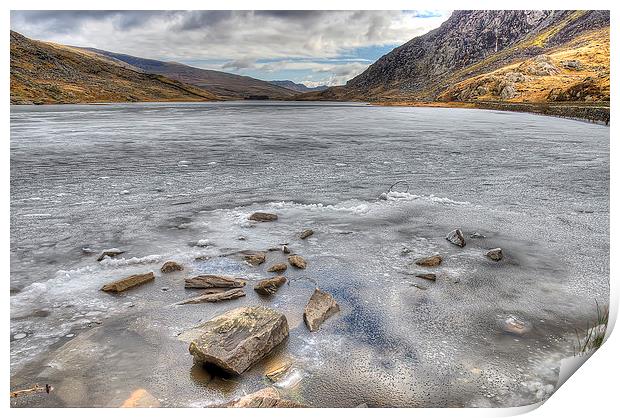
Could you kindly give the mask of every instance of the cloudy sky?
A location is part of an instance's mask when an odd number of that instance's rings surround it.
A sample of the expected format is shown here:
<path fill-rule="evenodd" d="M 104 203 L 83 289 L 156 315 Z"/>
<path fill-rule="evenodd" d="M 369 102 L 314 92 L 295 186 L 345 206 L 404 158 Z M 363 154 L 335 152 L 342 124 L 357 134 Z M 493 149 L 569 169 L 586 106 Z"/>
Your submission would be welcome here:
<path fill-rule="evenodd" d="M 395 47 L 438 26 L 449 16 L 450 12 L 438 10 L 410 11 L 96 11 L 11 11 L 11 28 L 31 38 L 52 41 L 70 45 L 91 47 L 153 59 L 179 62 L 203 68 L 221 70 L 268 80 L 291 80 L 311 86 L 344 84 L 347 80 L 362 72 L 372 62 Z"/>

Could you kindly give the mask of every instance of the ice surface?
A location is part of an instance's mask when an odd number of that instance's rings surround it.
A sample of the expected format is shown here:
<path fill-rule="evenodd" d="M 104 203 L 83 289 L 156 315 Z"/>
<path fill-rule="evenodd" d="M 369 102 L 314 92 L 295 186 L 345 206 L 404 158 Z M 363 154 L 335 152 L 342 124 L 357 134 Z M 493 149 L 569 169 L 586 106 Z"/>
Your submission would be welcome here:
<path fill-rule="evenodd" d="M 525 114 L 459 109 L 386 108 L 343 104 L 219 103 L 215 104 L 131 104 L 96 106 L 12 107 L 11 120 L 11 369 L 12 386 L 44 378 L 58 388 L 43 406 L 117 406 L 137 388 L 146 387 L 165 406 L 198 406 L 220 403 L 265 386 L 261 362 L 235 381 L 197 370 L 178 334 L 227 310 L 248 304 L 265 304 L 286 313 L 291 332 L 288 342 L 272 356 L 294 356 L 296 373 L 284 388 L 293 399 L 317 406 L 515 406 L 538 402 L 553 392 L 561 358 L 573 354 L 573 329 L 593 319 L 596 304 L 608 301 L 609 255 L 609 127 Z M 178 306 L 174 303 L 196 294 L 183 288 L 183 278 L 202 273 L 229 274 L 249 279 L 247 297 L 219 304 Z M 249 267 L 237 253 L 244 250 L 266 250 L 285 243 L 309 262 L 306 270 L 287 269 L 289 283 L 268 299 L 250 290 L 273 263 L 287 260 L 279 251 L 268 252 L 266 264 Z M 316 284 L 334 295 L 342 311 L 324 323 L 319 333 L 308 333 L 300 315 Z M 116 296 L 98 291 L 105 282 L 153 270 L 156 281 Z M 412 264 L 414 259 L 439 252 L 444 258 L 434 283 L 414 277 L 425 269 Z M 443 239 L 454 228 L 462 229 L 468 246 L 459 249 Z M 256 223 L 247 219 L 255 210 L 278 213 L 278 222 Z M 167 259 L 181 263 L 186 270 L 164 276 L 158 270 Z M 505 259 L 495 263 L 484 256 L 486 249 L 502 247 Z M 97 262 L 98 253 L 115 246 L 127 253 Z M 298 234 L 309 227 L 316 231 L 310 239 L 300 240 Z M 79 384 L 90 389 L 78 396 L 72 389 Z M 476 231 L 487 238 L 468 239 Z M 388 188 L 400 179 L 406 186 Z"/>

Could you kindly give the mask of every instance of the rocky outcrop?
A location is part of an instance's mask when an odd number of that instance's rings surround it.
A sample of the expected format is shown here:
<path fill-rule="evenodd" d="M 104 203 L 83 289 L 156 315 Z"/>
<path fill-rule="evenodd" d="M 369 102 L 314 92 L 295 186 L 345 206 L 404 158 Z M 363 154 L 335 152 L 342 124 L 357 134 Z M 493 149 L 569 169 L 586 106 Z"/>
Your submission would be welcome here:
<path fill-rule="evenodd" d="M 503 257 L 503 253 L 501 248 L 496 248 L 488 251 L 486 254 L 487 257 L 494 261 L 500 261 Z"/>
<path fill-rule="evenodd" d="M 266 296 L 274 294 L 281 286 L 285 284 L 287 280 L 284 276 L 277 276 L 269 279 L 262 280 L 255 285 L 254 290 L 258 293 Z"/>
<path fill-rule="evenodd" d="M 340 311 L 340 307 L 332 295 L 317 288 L 314 292 L 307 304 L 304 310 L 304 316 L 303 314 L 304 321 L 310 331 L 317 331 L 323 322 L 335 314 Z"/>
<path fill-rule="evenodd" d="M 288 261 L 290 265 L 299 269 L 304 269 L 307 267 L 307 263 L 305 259 L 302 257 L 298 255 L 292 255 L 288 257 Z"/>
<path fill-rule="evenodd" d="M 285 316 L 272 309 L 262 306 L 239 308 L 225 313 L 207 322 L 201 327 L 203 331 L 202 335 L 190 343 L 189 352 L 193 355 L 196 362 L 211 364 L 231 374 L 239 375 L 268 354 L 278 345 L 287 338 L 289 333 L 288 324 Z"/>
<path fill-rule="evenodd" d="M 162 266 L 160 270 L 163 273 L 169 273 L 177 271 L 182 271 L 183 267 L 179 264 L 177 262 L 171 261 L 166 261 Z"/>
<path fill-rule="evenodd" d="M 443 259 L 440 255 L 435 255 L 427 257 L 421 258 L 420 258 L 414 261 L 415 264 L 420 266 L 427 267 L 435 267 L 441 264 Z"/>
<path fill-rule="evenodd" d="M 285 263 L 277 263 L 268 268 L 267 272 L 274 272 L 279 273 L 283 272 L 287 270 L 287 264 Z"/>
<path fill-rule="evenodd" d="M 276 214 L 261 212 L 256 212 L 249 216 L 249 220 L 260 222 L 268 222 L 275 221 L 279 218 Z"/>
<path fill-rule="evenodd" d="M 203 303 L 211 303 L 223 301 L 236 299 L 245 296 L 245 292 L 240 288 L 231 288 L 233 289 L 218 291 L 220 292 L 207 292 L 200 295 L 196 297 L 185 300 L 178 303 L 178 305 L 194 304 Z"/>
<path fill-rule="evenodd" d="M 268 387 L 235 400 L 219 406 L 217 407 L 236 408 L 302 408 L 306 406 L 290 400 L 281 399 L 279 392 L 274 388 Z"/>
<path fill-rule="evenodd" d="M 463 248 L 466 244 L 462 231 L 460 229 L 456 229 L 452 231 L 446 236 L 447 240 L 453 244 Z"/>
<path fill-rule="evenodd" d="M 104 285 L 101 289 L 103 291 L 116 293 L 121 292 L 154 280 L 155 278 L 154 274 L 151 272 L 143 274 L 138 274 L 127 277 Z"/>
<path fill-rule="evenodd" d="M 207 274 L 205 275 L 201 275 L 185 279 L 185 288 L 239 288 L 246 285 L 246 281 L 242 279 L 229 276 Z"/>

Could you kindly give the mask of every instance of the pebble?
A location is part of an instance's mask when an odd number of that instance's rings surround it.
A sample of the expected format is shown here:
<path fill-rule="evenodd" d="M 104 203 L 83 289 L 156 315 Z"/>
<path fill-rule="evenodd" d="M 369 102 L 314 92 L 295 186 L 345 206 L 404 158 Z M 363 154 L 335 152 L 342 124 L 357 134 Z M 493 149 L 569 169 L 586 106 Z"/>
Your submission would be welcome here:
<path fill-rule="evenodd" d="M 24 338 L 28 336 L 27 335 L 26 333 L 17 333 L 19 334 L 15 334 L 13 338 L 16 340 L 19 340 Z"/>

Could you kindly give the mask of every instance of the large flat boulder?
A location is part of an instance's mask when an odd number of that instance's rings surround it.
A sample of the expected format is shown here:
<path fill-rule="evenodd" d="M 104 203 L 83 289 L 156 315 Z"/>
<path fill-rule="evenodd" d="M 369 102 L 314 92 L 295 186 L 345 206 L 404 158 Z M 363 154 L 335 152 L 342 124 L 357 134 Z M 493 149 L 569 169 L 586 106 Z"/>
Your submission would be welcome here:
<path fill-rule="evenodd" d="M 153 272 L 142 274 L 138 274 L 127 277 L 110 283 L 105 284 L 101 289 L 103 291 L 116 293 L 125 291 L 126 290 L 143 284 L 154 280 L 154 276 Z"/>
<path fill-rule="evenodd" d="M 251 306 L 238 308 L 225 313 L 207 322 L 200 327 L 203 331 L 202 335 L 192 341 L 189 346 L 189 351 L 194 357 L 195 362 L 214 365 L 231 374 L 239 375 L 272 351 L 278 345 L 287 338 L 289 331 L 287 320 L 284 315 L 272 309 L 262 306 Z"/>
<path fill-rule="evenodd" d="M 322 323 L 340 310 L 339 306 L 332 295 L 317 288 L 314 292 L 307 304 L 304 310 L 304 321 L 311 332 L 312 331 L 317 331 Z"/>
<path fill-rule="evenodd" d="M 186 279 L 185 280 L 185 288 L 238 288 L 246 286 L 246 281 L 242 279 L 229 276 L 221 275 L 205 274 Z"/>

